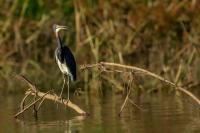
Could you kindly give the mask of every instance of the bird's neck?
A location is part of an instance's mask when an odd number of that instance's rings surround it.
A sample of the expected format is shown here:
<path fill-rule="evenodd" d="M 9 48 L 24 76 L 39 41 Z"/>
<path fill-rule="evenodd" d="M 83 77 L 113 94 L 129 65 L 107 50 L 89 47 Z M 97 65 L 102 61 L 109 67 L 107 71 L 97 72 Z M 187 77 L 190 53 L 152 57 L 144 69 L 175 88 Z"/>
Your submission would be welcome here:
<path fill-rule="evenodd" d="M 61 39 L 58 33 L 57 33 L 56 37 L 57 35 L 57 43 L 59 48 L 63 47 Z"/>

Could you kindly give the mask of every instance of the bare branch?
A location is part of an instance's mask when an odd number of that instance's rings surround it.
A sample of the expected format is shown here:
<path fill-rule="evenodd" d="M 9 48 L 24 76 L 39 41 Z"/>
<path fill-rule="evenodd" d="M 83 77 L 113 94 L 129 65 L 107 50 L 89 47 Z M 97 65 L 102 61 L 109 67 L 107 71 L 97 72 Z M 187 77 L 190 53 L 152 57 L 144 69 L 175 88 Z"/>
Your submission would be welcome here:
<path fill-rule="evenodd" d="M 23 75 L 17 75 L 16 77 L 23 81 L 24 81 L 29 85 L 30 89 L 33 89 L 31 90 L 36 91 L 36 86 L 28 79 Z"/>
<path fill-rule="evenodd" d="M 44 96 L 48 94 L 50 92 L 46 92 L 48 93 L 43 94 L 43 96 L 39 98 L 26 107 L 22 110 L 13 116 L 15 117 L 15 118 L 26 111 L 27 110 L 41 100 Z"/>
<path fill-rule="evenodd" d="M 26 93 L 20 104 L 20 109 L 23 110 L 25 105 L 25 101 L 30 94 L 31 93 L 27 93 L 27 95 Z"/>
<path fill-rule="evenodd" d="M 119 116 L 120 116 L 126 104 L 128 99 L 129 99 L 129 97 L 131 90 L 131 84 L 133 80 L 134 79 L 130 79 L 127 87 L 128 92 L 124 101 L 120 109 Z"/>
<path fill-rule="evenodd" d="M 31 107 L 34 106 L 34 112 L 35 110 L 37 114 L 37 112 L 40 108 L 44 100 L 51 100 L 58 103 L 63 104 L 67 107 L 69 107 L 76 111 L 78 113 L 82 115 L 88 115 L 88 113 L 87 113 L 78 106 L 77 105 L 73 103 L 69 100 L 62 99 L 55 94 L 56 93 L 49 94 L 50 91 L 53 91 L 51 90 L 45 93 L 38 90 L 34 84 L 24 76 L 20 75 L 16 77 L 18 77 L 18 78 L 27 83 L 30 87 L 30 89 L 28 89 L 25 93 L 25 95 L 21 102 L 20 107 L 21 110 L 13 116 L 15 117 L 15 118 L 26 111 L 27 110 Z M 30 97 L 30 95 L 34 96 L 34 101 L 30 104 L 24 108 L 25 103 L 25 99 L 26 100 L 29 95 Z M 39 101 L 40 101 L 40 102 L 37 108 L 36 109 L 36 105 Z M 40 97 L 37 99 L 35 98 Z"/>
<path fill-rule="evenodd" d="M 60 97 L 54 94 L 55 95 L 47 94 L 46 94 L 44 98 L 48 100 L 51 100 L 61 104 L 65 104 L 64 105 L 73 109 L 78 113 L 82 115 L 87 115 L 87 113 L 80 108 L 80 107 L 73 103 L 69 100 L 64 99 L 60 99 Z M 37 93 L 38 97 L 42 97 L 45 93 L 38 91 Z M 32 93 L 30 94 L 34 96 L 35 94 L 36 93 Z"/>
<path fill-rule="evenodd" d="M 102 67 L 102 66 L 106 67 L 104 66 L 109 67 L 113 67 L 122 68 L 130 70 L 137 72 L 139 72 L 143 74 L 147 75 L 160 80 L 174 87 L 175 87 L 175 89 L 182 92 L 190 97 L 197 103 L 200 105 L 200 101 L 197 97 L 187 90 L 182 87 L 178 86 L 174 83 L 154 73 L 144 69 L 138 67 L 125 65 L 115 63 L 105 62 L 99 62 L 101 63 L 92 64 L 82 65 L 81 67 L 82 71 L 83 69 L 87 69 L 95 67 Z"/>

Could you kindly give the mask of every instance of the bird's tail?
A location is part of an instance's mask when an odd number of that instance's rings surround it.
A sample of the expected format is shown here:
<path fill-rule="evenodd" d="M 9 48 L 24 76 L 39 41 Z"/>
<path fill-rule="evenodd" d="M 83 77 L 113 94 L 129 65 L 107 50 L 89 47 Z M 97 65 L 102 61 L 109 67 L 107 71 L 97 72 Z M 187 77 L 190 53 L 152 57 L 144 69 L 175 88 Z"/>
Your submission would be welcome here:
<path fill-rule="evenodd" d="M 76 81 L 76 76 L 70 75 L 71 82 L 72 80 L 73 82 Z"/>

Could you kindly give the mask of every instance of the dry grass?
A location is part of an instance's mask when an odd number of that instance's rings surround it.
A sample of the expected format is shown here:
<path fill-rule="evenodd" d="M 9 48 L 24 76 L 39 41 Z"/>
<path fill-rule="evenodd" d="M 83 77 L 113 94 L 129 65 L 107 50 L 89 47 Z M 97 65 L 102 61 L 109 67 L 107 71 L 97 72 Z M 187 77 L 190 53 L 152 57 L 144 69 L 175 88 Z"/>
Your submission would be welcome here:
<path fill-rule="evenodd" d="M 180 86 L 193 86 L 198 85 L 200 77 L 200 47 L 199 43 L 200 37 L 199 6 L 199 2 L 194 0 L 190 1 L 184 0 L 180 2 L 171 0 L 162 2 L 157 0 L 151 1 L 126 0 L 122 2 L 118 0 L 112 0 L 108 1 L 104 0 L 88 1 L 83 0 L 79 1 L 76 0 L 63 2 L 57 1 L 42 1 L 44 2 L 26 0 L 6 1 L 0 0 L 1 5 L 0 16 L 0 47 L 0 78 L 2 82 L 0 86 L 6 92 L 14 92 L 17 88 L 11 77 L 19 73 L 28 74 L 32 81 L 36 81 L 41 88 L 59 88 L 62 82 L 61 75 L 54 61 L 54 50 L 56 46 L 55 38 L 51 28 L 53 23 L 65 24 L 71 27 L 71 31 L 64 36 L 66 42 L 75 53 L 77 62 L 79 64 L 95 63 L 102 61 L 117 62 L 123 64 L 129 64 L 145 68 L 159 74 Z M 113 73 L 109 74 L 109 78 L 101 78 L 98 71 L 91 72 L 78 73 L 79 81 L 83 81 L 90 84 L 85 85 L 86 91 L 92 92 L 102 92 L 102 89 L 88 89 L 88 85 L 93 88 L 101 88 L 105 83 L 98 79 L 101 79 L 112 84 L 114 83 L 120 91 L 122 84 L 115 84 L 119 81 L 124 80 Z M 155 86 L 160 87 L 156 81 L 146 82 L 145 86 Z"/>

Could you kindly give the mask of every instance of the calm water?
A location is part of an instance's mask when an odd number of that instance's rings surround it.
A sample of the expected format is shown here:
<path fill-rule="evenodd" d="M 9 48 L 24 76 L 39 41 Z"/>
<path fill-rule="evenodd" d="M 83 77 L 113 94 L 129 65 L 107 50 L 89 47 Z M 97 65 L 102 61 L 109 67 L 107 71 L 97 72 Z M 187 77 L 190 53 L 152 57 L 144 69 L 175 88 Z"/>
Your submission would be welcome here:
<path fill-rule="evenodd" d="M 79 116 L 71 110 L 67 109 L 67 110 L 60 106 L 52 102 L 45 102 L 40 111 L 38 120 L 33 119 L 32 111 L 28 111 L 24 116 L 17 119 L 12 118 L 12 115 L 17 111 L 19 103 L 23 95 L 12 96 L 14 95 L 4 96 L 0 96 L 0 133 L 161 133 L 200 133 L 200 111 L 198 106 L 192 101 L 186 97 L 182 96 L 176 96 L 172 94 L 155 94 L 151 95 L 147 94 L 144 94 L 139 97 L 135 99 L 135 102 L 142 107 L 143 111 L 137 109 L 129 104 L 126 107 L 121 117 L 118 117 L 118 113 L 120 106 L 122 102 L 122 98 L 120 95 L 108 94 L 108 96 L 104 96 L 103 100 L 95 97 L 90 97 L 86 99 L 82 98 L 75 98 L 72 100 L 90 113 L 90 117 L 83 117 Z"/>

